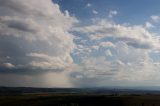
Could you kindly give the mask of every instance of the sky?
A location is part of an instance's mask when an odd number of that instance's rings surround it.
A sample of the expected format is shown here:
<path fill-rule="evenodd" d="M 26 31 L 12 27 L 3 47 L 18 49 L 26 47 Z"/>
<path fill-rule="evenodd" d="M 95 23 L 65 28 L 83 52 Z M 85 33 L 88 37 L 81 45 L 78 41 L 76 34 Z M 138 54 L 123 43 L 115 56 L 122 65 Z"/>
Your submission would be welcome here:
<path fill-rule="evenodd" d="M 10 86 L 41 87 L 62 87 L 66 88 L 81 87 L 106 87 L 119 86 L 123 87 L 150 86 L 160 86 L 159 82 L 160 80 L 160 30 L 159 32 L 160 24 L 160 7 L 159 9 L 160 1 L 158 0 L 90 0 L 16 0 L 0 0 L 0 86 Z"/>

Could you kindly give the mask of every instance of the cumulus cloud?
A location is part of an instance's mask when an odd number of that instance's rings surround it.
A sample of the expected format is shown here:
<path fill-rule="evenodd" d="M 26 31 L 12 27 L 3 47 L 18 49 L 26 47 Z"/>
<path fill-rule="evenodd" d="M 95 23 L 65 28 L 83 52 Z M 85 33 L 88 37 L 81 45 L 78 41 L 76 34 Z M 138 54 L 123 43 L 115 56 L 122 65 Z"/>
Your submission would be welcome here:
<path fill-rule="evenodd" d="M 155 26 L 151 24 L 153 23 L 147 22 L 146 21 L 145 26 L 147 29 L 152 28 Z"/>
<path fill-rule="evenodd" d="M 99 46 L 98 45 L 94 45 L 93 44 L 92 49 L 97 50 L 99 49 Z"/>
<path fill-rule="evenodd" d="M 85 58 L 81 65 L 79 69 L 77 67 L 77 72 L 75 71 L 70 74 L 70 77 L 72 84 L 78 87 L 87 87 L 106 86 L 116 86 L 114 85 L 121 86 L 126 86 L 134 84 L 140 85 L 142 86 L 149 83 L 153 85 L 153 82 L 151 81 L 158 81 L 154 83 L 156 84 L 158 82 L 160 73 L 158 71 L 159 65 L 157 65 L 146 59 L 149 57 L 145 56 L 142 56 L 144 57 L 139 56 L 138 51 L 138 50 L 133 49 L 137 52 L 131 53 L 126 53 L 131 57 L 125 56 L 127 54 L 121 54 L 120 58 L 113 61 L 109 61 L 105 58 L 107 57 L 100 56 L 102 57 L 95 57 Z M 144 51 L 141 51 L 140 55 L 144 55 L 143 52 Z M 128 59 L 126 58 L 132 58 L 127 61 L 124 61 Z M 131 56 L 134 55 L 133 57 Z"/>
<path fill-rule="evenodd" d="M 83 59 L 83 60 L 79 69 L 77 67 L 77 72 L 75 71 L 70 74 L 70 77 L 71 81 L 75 86 L 80 87 L 95 87 L 100 86 L 113 85 L 110 83 L 113 83 L 115 81 L 121 80 L 123 79 L 119 79 L 119 75 L 126 66 L 125 67 L 124 63 L 119 60 L 113 61 L 114 62 L 108 61 L 107 61 L 105 57 L 101 56 L 102 57 L 91 57 Z M 123 75 L 127 75 L 127 74 L 123 72 Z"/>
<path fill-rule="evenodd" d="M 99 46 L 106 47 L 113 47 L 114 49 L 115 46 L 112 42 L 108 41 L 104 42 L 100 42 Z"/>
<path fill-rule="evenodd" d="M 69 33 L 70 29 L 73 25 L 73 24 L 79 22 L 73 16 L 72 18 L 67 10 L 63 14 L 60 10 L 58 5 L 53 3 L 51 0 L 28 0 L 30 1 L 22 0 L 0 0 L 0 58 L 1 58 L 0 62 L 1 66 L 4 66 L 10 68 L 16 67 L 16 66 L 30 67 L 32 67 L 27 70 L 37 69 L 48 70 L 64 70 L 69 67 L 71 67 L 73 63 L 73 58 L 72 60 L 71 54 L 75 47 L 73 40 L 73 34 Z M 5 58 L 8 56 L 9 58 Z"/>
<path fill-rule="evenodd" d="M 55 69 L 55 70 L 58 69 L 56 70 L 60 69 L 64 69 L 68 67 L 70 67 L 70 66 L 73 62 L 73 61 L 70 55 L 66 55 L 61 57 L 51 56 L 45 54 L 37 53 L 31 53 L 26 56 L 28 56 L 36 59 L 34 60 L 36 61 L 33 61 L 29 64 L 33 67 L 37 67 L 45 70 L 46 69 L 52 70 Z M 40 61 L 43 60 L 45 61 Z M 37 58 L 37 62 L 36 60 Z"/>
<path fill-rule="evenodd" d="M 83 45 L 77 45 L 77 47 L 75 49 L 74 54 L 82 55 L 83 54 L 88 55 L 93 51 L 91 50 L 96 48 L 94 47 L 90 48 L 89 46 Z"/>
<path fill-rule="evenodd" d="M 113 56 L 110 50 L 108 50 L 105 52 L 106 56 Z"/>
<path fill-rule="evenodd" d="M 110 10 L 109 13 L 108 17 L 111 18 L 119 13 L 115 10 Z"/>
<path fill-rule="evenodd" d="M 114 23 L 106 20 L 100 20 L 96 22 L 98 23 L 92 25 L 78 28 L 75 28 L 75 31 L 79 31 L 88 35 L 88 37 L 92 40 L 98 40 L 106 38 L 112 38 L 116 40 L 114 41 L 122 41 L 129 45 L 130 46 L 137 48 L 146 49 L 154 48 L 159 48 L 159 38 L 157 37 L 152 33 L 151 33 L 142 26 L 138 25 L 128 26 L 117 24 Z"/>
<path fill-rule="evenodd" d="M 89 2 L 87 5 L 87 7 L 91 7 L 92 6 Z"/>
<path fill-rule="evenodd" d="M 12 69 L 16 67 L 12 64 L 10 63 L 3 63 L 2 66 L 2 68 L 8 69 Z"/>
<path fill-rule="evenodd" d="M 159 75 L 159 72 L 157 72 L 159 65 L 154 61 L 150 55 L 153 51 L 159 52 L 159 38 L 156 34 L 152 33 L 148 30 L 151 26 L 149 23 L 146 26 L 142 25 L 133 25 L 117 24 L 112 21 L 101 19 L 97 19 L 90 25 L 74 28 L 73 30 L 81 33 L 87 37 L 88 41 L 89 42 L 88 47 L 93 49 L 94 51 L 91 52 L 89 56 L 83 58 L 79 67 L 82 67 L 76 72 L 71 73 L 71 78 L 74 84 L 78 86 L 98 86 L 113 85 L 117 85 L 121 86 L 126 85 L 121 82 L 126 82 L 127 85 L 136 83 L 142 85 L 146 82 L 150 80 L 155 80 L 157 81 L 159 79 L 157 75 Z M 138 81 L 139 83 L 136 82 Z"/>
<path fill-rule="evenodd" d="M 92 12 L 93 14 L 97 14 L 99 13 L 95 10 L 93 10 Z"/>
<path fill-rule="evenodd" d="M 152 15 L 151 18 L 153 22 L 159 23 L 160 21 L 160 16 L 156 15 Z"/>
<path fill-rule="evenodd" d="M 159 53 L 159 45 L 160 41 L 159 37 L 149 31 L 148 29 L 153 27 L 152 23 L 146 22 L 146 25 L 132 25 L 118 24 L 110 20 L 112 17 L 118 14 L 118 12 L 114 10 L 109 11 L 109 20 L 99 19 L 95 19 L 91 25 L 82 26 L 78 27 L 74 27 L 74 24 L 79 22 L 76 18 L 70 15 L 69 11 L 60 12 L 59 6 L 50 0 L 0 0 L 0 84 L 8 86 L 15 86 L 17 85 L 22 86 L 65 87 L 69 87 L 98 86 L 115 85 L 123 83 L 130 84 L 126 82 L 133 82 L 137 83 L 137 81 L 142 82 L 154 79 L 158 81 L 160 73 L 157 71 L 160 67 L 159 62 L 154 62 L 150 55 L 153 52 Z M 158 22 L 159 17 L 155 16 L 151 16 L 153 22 Z M 99 14 L 94 9 L 93 14 Z M 78 35 L 73 35 L 72 31 Z M 91 3 L 86 5 L 90 7 Z M 79 32 L 82 36 L 78 36 Z"/>

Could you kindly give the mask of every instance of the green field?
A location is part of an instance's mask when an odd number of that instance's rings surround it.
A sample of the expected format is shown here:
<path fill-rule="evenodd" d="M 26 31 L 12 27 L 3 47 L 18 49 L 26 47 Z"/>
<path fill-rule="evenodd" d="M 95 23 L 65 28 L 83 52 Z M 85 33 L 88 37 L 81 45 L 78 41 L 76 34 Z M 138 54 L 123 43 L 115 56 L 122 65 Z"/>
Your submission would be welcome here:
<path fill-rule="evenodd" d="M 10 96 L 0 96 L 0 106 L 160 106 L 160 96 L 156 95 L 123 95 L 117 96 L 101 95 L 81 94 L 83 95 L 77 94 L 57 94 L 43 93 L 41 94 L 26 94 Z"/>

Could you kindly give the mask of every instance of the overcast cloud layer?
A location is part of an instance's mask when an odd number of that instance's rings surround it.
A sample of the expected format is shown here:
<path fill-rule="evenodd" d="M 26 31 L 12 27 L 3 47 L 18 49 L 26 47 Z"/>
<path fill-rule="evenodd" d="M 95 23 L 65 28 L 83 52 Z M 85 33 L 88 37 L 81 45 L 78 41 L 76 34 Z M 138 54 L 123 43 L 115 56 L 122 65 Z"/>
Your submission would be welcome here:
<path fill-rule="evenodd" d="M 160 40 L 156 33 L 151 32 L 150 29 L 154 27 L 153 23 L 158 23 L 160 17 L 156 16 L 151 16 L 151 22 L 146 22 L 146 24 L 142 25 L 118 24 L 111 19 L 117 15 L 118 15 L 118 11 L 114 10 L 109 11 L 108 19 L 98 18 L 93 18 L 91 23 L 87 25 L 80 25 L 83 23 L 67 11 L 61 11 L 59 5 L 54 3 L 50 0 L 0 0 L 0 85 L 11 86 L 58 87 L 84 87 L 107 86 L 145 85 L 149 84 L 156 85 L 160 79 L 158 78 L 160 74 L 158 70 L 160 67 L 160 62 L 155 60 L 150 56 L 153 54 L 159 54 L 160 44 Z M 99 11 L 93 10 L 93 15 L 98 15 Z M 91 4 L 86 5 L 87 8 L 92 8 Z M 79 26 L 74 26 L 79 23 Z"/>

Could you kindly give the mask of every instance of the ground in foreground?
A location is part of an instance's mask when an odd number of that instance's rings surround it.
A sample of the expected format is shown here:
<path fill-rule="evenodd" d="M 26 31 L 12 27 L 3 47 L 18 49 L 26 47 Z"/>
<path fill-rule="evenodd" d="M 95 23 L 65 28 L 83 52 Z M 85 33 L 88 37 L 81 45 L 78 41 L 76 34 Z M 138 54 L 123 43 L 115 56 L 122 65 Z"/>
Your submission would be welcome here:
<path fill-rule="evenodd" d="M 86 94 L 62 94 L 44 93 L 39 93 L 37 94 L 26 94 L 7 96 L 0 96 L 0 106 L 160 106 L 160 95 L 104 95 Z"/>

